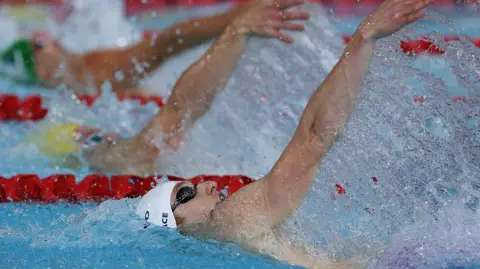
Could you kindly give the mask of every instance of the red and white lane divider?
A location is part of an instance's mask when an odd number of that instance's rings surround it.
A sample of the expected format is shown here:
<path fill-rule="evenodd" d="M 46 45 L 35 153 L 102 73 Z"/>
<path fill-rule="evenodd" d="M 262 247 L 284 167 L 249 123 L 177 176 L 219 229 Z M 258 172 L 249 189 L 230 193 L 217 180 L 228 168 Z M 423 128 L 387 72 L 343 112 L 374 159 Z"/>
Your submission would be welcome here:
<path fill-rule="evenodd" d="M 40 95 L 35 95 L 29 96 L 23 99 L 13 94 L 0 94 L 0 121 L 34 121 L 43 119 L 47 115 L 48 110 L 42 107 L 43 99 Z M 446 52 L 441 49 L 430 41 L 422 39 L 414 40 L 402 41 L 399 47 L 402 52 L 412 56 L 419 55 L 426 53 L 430 55 L 442 55 Z M 162 106 L 164 103 L 162 98 L 154 96 L 148 97 L 137 95 L 127 95 L 119 97 L 120 100 L 129 99 L 139 100 L 141 104 L 146 104 L 150 102 L 155 102 L 158 106 Z M 78 99 L 90 106 L 94 103 L 98 96 L 90 96 L 84 95 L 82 96 L 78 96 Z M 452 97 L 453 101 L 471 102 L 479 103 L 479 100 L 467 100 L 467 97 Z M 414 101 L 418 103 L 423 103 L 427 98 L 420 96 L 415 98 Z M 444 38 L 446 42 L 455 40 L 459 40 L 459 38 L 454 36 L 449 36 Z M 145 32 L 145 38 L 151 38 L 154 34 L 154 32 Z M 480 47 L 480 39 L 472 40 L 472 41 L 476 46 Z M 349 43 L 350 39 L 349 35 L 343 38 L 345 43 Z"/>
<path fill-rule="evenodd" d="M 44 119 L 49 111 L 42 106 L 44 102 L 43 97 L 36 95 L 28 96 L 23 99 L 18 96 L 13 94 L 3 95 L 0 94 L 0 121 L 14 121 L 18 122 L 25 121 L 36 121 Z M 153 102 L 160 107 L 164 104 L 161 97 L 152 97 L 130 96 L 128 97 L 120 98 L 121 100 L 128 99 L 139 100 L 142 105 Z M 451 101 L 456 102 L 480 104 L 480 99 L 470 99 L 464 96 L 452 96 Z M 91 96 L 80 96 L 78 99 L 90 106 L 94 103 L 97 97 Z M 428 96 L 415 96 L 412 101 L 421 104 L 428 101 Z"/>
<path fill-rule="evenodd" d="M 47 115 L 48 111 L 47 109 L 43 107 L 44 97 L 37 95 L 33 95 L 22 98 L 14 94 L 0 94 L 0 121 L 33 121 L 42 120 Z M 160 107 L 164 104 L 162 97 L 152 96 L 148 97 L 137 95 L 119 96 L 120 101 L 127 100 L 138 100 L 142 106 L 151 102 Z M 85 103 L 87 106 L 91 106 L 99 96 L 87 96 L 76 96 L 80 101 Z"/>
<path fill-rule="evenodd" d="M 8 178 L 0 177 L 0 203 L 19 202 L 53 203 L 58 201 L 73 202 L 88 202 L 90 201 L 99 202 L 110 199 L 134 198 L 143 195 L 155 186 L 161 177 L 154 176 L 144 177 L 129 175 L 117 175 L 109 177 L 104 175 L 96 174 L 87 176 L 77 183 L 77 179 L 74 175 L 68 174 L 61 174 L 53 175 L 42 178 L 34 174 L 21 174 Z M 194 185 L 204 181 L 215 181 L 217 184 L 217 190 L 229 195 L 233 193 L 242 187 L 255 181 L 248 177 L 240 175 L 228 175 L 224 176 L 214 175 L 202 175 L 187 179 L 169 175 L 169 180 L 180 181 L 190 180 Z"/>

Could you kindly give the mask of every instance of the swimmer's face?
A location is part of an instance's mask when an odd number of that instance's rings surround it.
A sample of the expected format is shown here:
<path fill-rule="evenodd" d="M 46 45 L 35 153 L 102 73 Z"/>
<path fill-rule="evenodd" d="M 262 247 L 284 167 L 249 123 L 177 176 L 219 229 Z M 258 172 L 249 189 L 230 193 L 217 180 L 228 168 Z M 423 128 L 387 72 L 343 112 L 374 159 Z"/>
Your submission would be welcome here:
<path fill-rule="evenodd" d="M 54 41 L 50 41 L 32 40 L 32 45 L 34 49 L 35 67 L 38 78 L 47 84 L 53 85 L 57 84 L 55 80 L 55 74 L 60 66 L 64 59 L 63 51 L 58 43 Z"/>
<path fill-rule="evenodd" d="M 224 200 L 224 196 L 217 192 L 217 183 L 212 181 L 203 182 L 195 185 L 188 181 L 177 184 L 172 192 L 172 196 L 171 198 L 173 211 L 176 219 L 183 219 L 182 223 L 177 224 L 180 226 L 185 226 L 202 223 L 206 222 L 209 218 L 211 213 L 217 204 Z"/>

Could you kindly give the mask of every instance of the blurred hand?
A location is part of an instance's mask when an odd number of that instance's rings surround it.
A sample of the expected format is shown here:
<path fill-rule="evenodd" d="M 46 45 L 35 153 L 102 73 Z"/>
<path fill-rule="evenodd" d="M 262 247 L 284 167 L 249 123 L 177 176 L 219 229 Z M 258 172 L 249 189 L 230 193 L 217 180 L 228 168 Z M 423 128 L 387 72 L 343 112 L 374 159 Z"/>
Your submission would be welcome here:
<path fill-rule="evenodd" d="M 140 137 L 126 138 L 121 138 L 116 134 L 110 134 L 108 135 L 103 135 L 100 140 L 90 146 L 84 147 L 81 152 L 83 159 L 88 162 L 90 169 L 106 173 L 120 173 L 140 175 L 153 173 L 155 170 L 156 161 L 159 155 L 159 150 L 149 145 L 146 145 Z"/>
<path fill-rule="evenodd" d="M 288 43 L 292 43 L 293 39 L 289 36 L 281 32 L 280 30 L 286 30 L 303 31 L 305 27 L 301 24 L 297 24 L 288 22 L 292 20 L 307 20 L 310 15 L 306 12 L 286 11 L 287 9 L 304 4 L 306 0 L 257 0 L 246 10 L 235 19 L 232 25 L 236 34 L 256 34 L 261 36 L 277 38 Z"/>
<path fill-rule="evenodd" d="M 88 139 L 91 139 L 93 135 L 97 135 L 101 137 L 109 138 L 109 140 L 115 140 L 121 137 L 120 136 L 120 135 L 116 133 L 104 133 L 100 135 L 101 131 L 100 129 L 88 126 L 80 125 L 79 125 L 75 131 L 76 138 L 77 142 L 80 146 L 84 145 Z"/>
<path fill-rule="evenodd" d="M 404 26 L 414 22 L 424 16 L 423 9 L 429 5 L 434 0 L 386 0 L 372 13 L 361 23 L 359 29 L 365 39 L 378 39 L 393 34 Z"/>

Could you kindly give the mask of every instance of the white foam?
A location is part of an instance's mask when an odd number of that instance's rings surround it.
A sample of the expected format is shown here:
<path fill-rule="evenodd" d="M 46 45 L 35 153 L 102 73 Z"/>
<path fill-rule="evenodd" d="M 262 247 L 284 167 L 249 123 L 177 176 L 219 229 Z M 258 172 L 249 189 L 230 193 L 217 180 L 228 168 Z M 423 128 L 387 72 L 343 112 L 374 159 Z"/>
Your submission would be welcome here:
<path fill-rule="evenodd" d="M 124 1 L 112 0 L 68 0 L 63 5 L 69 5 L 72 11 L 65 21 L 59 24 L 50 21 L 50 30 L 57 39 L 60 40 L 61 44 L 71 51 L 79 53 L 84 53 L 96 49 L 119 48 L 134 44 L 142 39 L 142 32 L 129 22 L 125 16 L 125 5 Z"/>

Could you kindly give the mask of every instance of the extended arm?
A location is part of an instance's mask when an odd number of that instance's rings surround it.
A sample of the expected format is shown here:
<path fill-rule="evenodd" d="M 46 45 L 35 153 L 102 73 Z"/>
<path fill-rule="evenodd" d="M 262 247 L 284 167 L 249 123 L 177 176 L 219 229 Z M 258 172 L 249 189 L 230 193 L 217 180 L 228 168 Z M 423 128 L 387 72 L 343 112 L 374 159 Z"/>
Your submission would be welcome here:
<path fill-rule="evenodd" d="M 267 230 L 278 226 L 300 206 L 314 179 L 320 162 L 338 137 L 342 133 L 343 127 L 354 108 L 362 86 L 377 39 L 392 33 L 423 16 L 422 10 L 431 1 L 399 0 L 388 0 L 366 19 L 359 27 L 336 65 L 311 98 L 303 114 L 294 136 L 269 174 L 261 180 L 247 186 L 225 201 L 221 208 L 229 209 L 220 211 L 218 217 L 227 216 L 227 219 L 235 219 L 233 227 L 241 233 L 246 233 L 250 236 L 256 236 Z M 241 213 L 236 212 L 236 216 L 231 215 L 232 208 L 238 209 Z"/>
<path fill-rule="evenodd" d="M 188 68 L 182 75 L 177 82 L 172 93 L 162 111 L 154 119 L 150 121 L 147 127 L 142 131 L 141 135 L 146 141 L 150 141 L 160 133 L 168 133 L 171 138 L 175 137 L 181 139 L 182 133 L 188 130 L 196 119 L 198 119 L 208 108 L 219 91 L 224 88 L 235 66 L 245 47 L 247 37 L 243 34 L 239 33 L 234 27 L 229 27 L 225 32 L 210 48 L 202 57 Z"/>
<path fill-rule="evenodd" d="M 187 49 L 198 45 L 220 35 L 233 20 L 239 14 L 249 6 L 242 4 L 233 8 L 228 12 L 216 15 L 191 19 L 174 25 L 149 38 L 144 39 L 139 43 L 125 49 L 100 50 L 89 53 L 81 57 L 85 67 L 85 74 L 79 76 L 78 80 L 87 83 L 88 76 L 94 83 L 98 90 L 104 81 L 109 80 L 114 90 L 118 91 L 135 87 L 142 78 L 154 70 L 169 57 L 179 53 Z M 122 74 L 119 80 L 119 70 Z"/>
<path fill-rule="evenodd" d="M 223 88 L 244 48 L 246 41 L 246 35 L 235 35 L 231 28 L 227 30 L 211 47 L 207 53 L 185 71 L 178 81 L 167 103 L 157 115 L 148 124 L 141 134 L 132 139 L 120 140 L 117 144 L 110 147 L 101 154 L 95 154 L 89 161 L 97 170 L 108 171 L 122 171 L 126 169 L 154 172 L 155 161 L 161 149 L 165 150 L 177 148 L 177 144 L 181 142 L 182 135 L 191 125 L 192 121 L 202 114 L 219 90 Z M 97 146 L 94 151 L 101 150 Z M 158 137 L 162 138 L 159 142 Z"/>
<path fill-rule="evenodd" d="M 93 158 L 88 161 L 97 169 L 105 171 L 126 171 L 124 169 L 153 172 L 156 158 L 161 150 L 175 150 L 185 134 L 196 120 L 206 111 L 219 91 L 223 89 L 231 74 L 246 45 L 247 35 L 254 33 L 260 35 L 279 38 L 287 42 L 291 42 L 291 38 L 279 31 L 280 29 L 303 30 L 303 26 L 286 22 L 284 20 L 304 19 L 308 18 L 308 14 L 301 12 L 284 12 L 284 17 L 278 14 L 277 9 L 269 5 L 265 6 L 261 0 L 238 18 L 226 29 L 224 33 L 203 56 L 185 71 L 178 81 L 167 103 L 160 113 L 153 119 L 148 124 L 141 134 L 131 139 L 119 141 L 105 151 L 99 147 L 94 149 L 95 154 L 87 154 Z M 303 0 L 282 0 L 279 8 L 284 9 L 301 4 Z M 97 151 L 103 151 L 100 155 Z M 159 136 L 162 140 L 158 141 Z"/>

